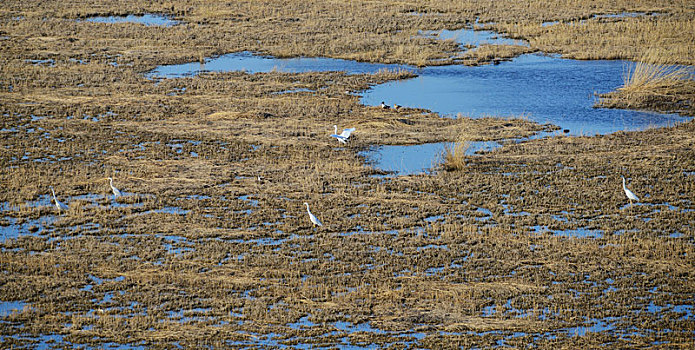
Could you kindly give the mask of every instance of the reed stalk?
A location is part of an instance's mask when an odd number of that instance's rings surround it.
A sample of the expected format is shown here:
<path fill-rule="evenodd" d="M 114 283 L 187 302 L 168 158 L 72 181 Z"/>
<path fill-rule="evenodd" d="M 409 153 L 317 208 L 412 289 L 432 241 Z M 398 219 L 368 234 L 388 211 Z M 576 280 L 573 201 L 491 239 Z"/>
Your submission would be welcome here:
<path fill-rule="evenodd" d="M 692 69 L 686 66 L 665 64 L 666 59 L 655 50 L 648 50 L 639 61 L 630 65 L 624 75 L 624 86 L 618 89 L 625 92 L 640 92 L 651 91 L 657 89 L 672 88 L 682 84 L 687 81 L 693 79 Z"/>

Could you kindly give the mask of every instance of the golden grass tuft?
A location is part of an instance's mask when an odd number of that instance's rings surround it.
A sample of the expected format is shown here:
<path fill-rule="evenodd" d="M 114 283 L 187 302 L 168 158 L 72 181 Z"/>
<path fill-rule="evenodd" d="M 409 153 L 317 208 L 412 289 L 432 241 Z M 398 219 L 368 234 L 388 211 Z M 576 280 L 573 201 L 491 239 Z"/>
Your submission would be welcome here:
<path fill-rule="evenodd" d="M 627 92 L 638 92 L 651 91 L 657 89 L 665 89 L 674 88 L 688 81 L 693 79 L 692 69 L 685 66 L 665 64 L 669 61 L 658 50 L 649 50 L 643 55 L 639 61 L 629 66 L 628 70 L 624 76 L 624 86 L 618 89 Z"/>
<path fill-rule="evenodd" d="M 695 115 L 695 81 L 692 67 L 688 66 L 668 64 L 673 61 L 672 55 L 657 49 L 650 49 L 641 57 L 639 61 L 631 64 L 627 69 L 624 75 L 624 85 L 613 92 L 601 95 L 597 105 L 601 107 L 657 110 L 665 112 L 674 112 L 686 115 Z"/>
<path fill-rule="evenodd" d="M 470 146 L 470 141 L 466 139 L 465 134 L 459 134 L 457 141 L 453 143 L 445 145 L 442 156 L 442 165 L 445 170 L 450 171 L 455 171 L 464 169 L 466 166 L 465 160 L 466 156 L 466 152 Z"/>

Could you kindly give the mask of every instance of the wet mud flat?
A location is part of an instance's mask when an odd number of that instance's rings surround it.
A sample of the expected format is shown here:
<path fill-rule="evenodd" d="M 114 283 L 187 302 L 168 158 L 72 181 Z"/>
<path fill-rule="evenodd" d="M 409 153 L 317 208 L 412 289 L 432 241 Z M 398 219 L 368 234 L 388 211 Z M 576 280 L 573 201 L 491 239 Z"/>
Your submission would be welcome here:
<path fill-rule="evenodd" d="M 384 82 L 411 77 L 408 72 L 386 71 L 377 74 L 313 73 L 209 73 L 175 79 L 149 80 L 140 68 L 112 64 L 112 59 L 100 58 L 86 64 L 59 53 L 52 62 L 42 62 L 46 52 L 38 51 L 6 58 L 0 81 L 12 83 L 0 95 L 0 234 L 0 347 L 73 347 L 172 348 L 176 347 L 369 348 L 523 347 L 531 343 L 539 348 L 578 347 L 693 347 L 693 332 L 695 184 L 695 124 L 691 121 L 671 127 L 590 137 L 572 137 L 522 118 L 445 118 L 420 108 L 384 109 L 362 105 L 355 93 Z M 466 156 L 464 170 L 393 177 L 370 163 L 362 153 L 373 146 L 453 142 L 457 140 L 488 141 L 528 138 L 543 130 L 552 137 L 507 143 L 493 150 Z M 346 147 L 329 137 L 334 125 L 357 128 Z M 621 174 L 641 200 L 630 207 L 621 187 Z M 313 228 L 302 203 L 307 201 L 324 226 Z M 59 211 L 52 203 L 51 185 L 68 210 Z M 110 176 L 124 195 L 114 198 L 106 178 Z"/>

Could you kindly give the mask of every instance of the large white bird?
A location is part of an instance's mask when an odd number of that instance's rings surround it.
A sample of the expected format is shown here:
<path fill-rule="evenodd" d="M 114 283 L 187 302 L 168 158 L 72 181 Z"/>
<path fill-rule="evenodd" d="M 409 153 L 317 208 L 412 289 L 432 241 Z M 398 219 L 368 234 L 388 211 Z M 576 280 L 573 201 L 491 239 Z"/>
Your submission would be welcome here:
<path fill-rule="evenodd" d="M 318 226 L 322 226 L 322 223 L 313 215 L 309 209 L 309 205 L 306 201 L 302 204 L 306 205 L 307 211 L 309 215 L 310 219 L 313 224 Z"/>
<path fill-rule="evenodd" d="M 630 190 L 626 187 L 626 183 L 625 178 L 621 176 L 622 178 L 622 183 L 623 189 L 626 195 L 630 201 L 630 206 L 632 206 L 632 201 L 635 200 L 633 201 L 639 202 L 639 198 Z"/>
<path fill-rule="evenodd" d="M 337 125 L 334 125 L 334 131 L 335 133 L 330 135 L 330 136 L 335 138 L 340 142 L 343 144 L 346 144 L 349 137 L 350 137 L 351 133 L 355 131 L 356 130 L 353 126 L 353 128 L 347 128 L 343 130 L 339 135 Z"/>
<path fill-rule="evenodd" d="M 52 192 L 55 205 L 59 210 L 68 210 L 69 208 L 67 205 L 59 201 L 56 197 L 54 189 L 51 186 L 51 190 Z"/>
<path fill-rule="evenodd" d="M 110 182 L 110 186 L 114 195 L 114 197 L 118 197 L 123 195 L 121 193 L 113 184 L 113 179 L 110 177 L 108 177 L 108 179 Z"/>

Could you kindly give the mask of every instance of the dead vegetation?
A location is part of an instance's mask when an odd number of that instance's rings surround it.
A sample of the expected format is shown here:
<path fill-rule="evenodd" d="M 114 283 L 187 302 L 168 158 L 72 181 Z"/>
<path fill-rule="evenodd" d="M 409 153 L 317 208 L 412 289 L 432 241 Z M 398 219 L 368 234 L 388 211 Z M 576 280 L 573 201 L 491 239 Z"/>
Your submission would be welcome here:
<path fill-rule="evenodd" d="M 624 85 L 616 91 L 602 95 L 598 105 L 602 107 L 653 110 L 665 112 L 673 112 L 688 115 L 695 115 L 695 71 L 689 66 L 680 66 L 667 64 L 667 59 L 661 56 L 660 52 L 651 50 L 646 52 L 639 62 L 631 64 L 624 76 Z"/>
<path fill-rule="evenodd" d="M 427 5 L 303 2 L 290 11 L 285 2 L 162 2 L 144 5 L 127 1 L 85 7 L 81 2 L 6 3 L 1 10 L 0 119 L 0 233 L 1 347 L 106 347 L 118 344 L 159 348 L 316 346 L 356 346 L 445 348 L 535 345 L 540 348 L 692 346 L 693 251 L 695 131 L 693 122 L 669 128 L 593 137 L 558 137 L 506 145 L 495 152 L 459 158 L 466 167 L 433 175 L 381 178 L 358 152 L 371 145 L 455 141 L 460 137 L 473 141 L 522 138 L 548 128 L 523 119 L 447 119 L 416 109 L 385 110 L 364 106 L 346 91 L 360 91 L 374 84 L 408 77 L 401 71 L 358 76 L 339 73 L 211 73 L 177 79 L 149 80 L 142 73 L 160 63 L 241 50 L 420 63 L 450 55 L 452 46 L 396 33 L 403 28 L 439 29 L 475 19 L 501 21 L 501 2 L 486 3 L 481 12 L 467 10 L 472 3 L 433 2 Z M 165 13 L 187 22 L 169 28 L 73 21 L 90 15 Z M 339 148 L 329 136 L 333 124 L 358 127 L 348 147 Z M 645 203 L 628 208 L 619 182 L 622 174 Z M 326 225 L 315 230 L 305 215 L 304 200 Z M 49 185 L 71 209 L 61 214 L 51 203 Z M 535 20 L 554 20 L 551 7 L 524 15 Z M 107 175 L 127 195 L 114 199 L 108 186 Z M 571 19 L 595 10 L 580 7 L 561 14 Z M 365 9 L 398 12 L 398 16 L 375 15 Z M 326 20 L 344 12 L 342 27 Z M 352 32 L 360 40 L 342 40 L 344 31 Z M 312 91 L 277 94 L 301 88 Z M 422 45 L 421 57 L 411 56 Z"/>

